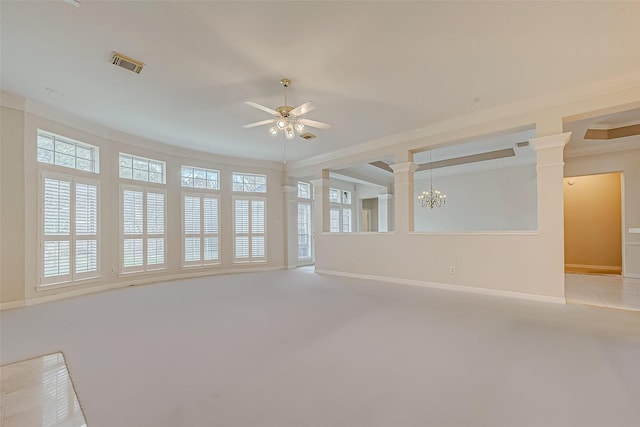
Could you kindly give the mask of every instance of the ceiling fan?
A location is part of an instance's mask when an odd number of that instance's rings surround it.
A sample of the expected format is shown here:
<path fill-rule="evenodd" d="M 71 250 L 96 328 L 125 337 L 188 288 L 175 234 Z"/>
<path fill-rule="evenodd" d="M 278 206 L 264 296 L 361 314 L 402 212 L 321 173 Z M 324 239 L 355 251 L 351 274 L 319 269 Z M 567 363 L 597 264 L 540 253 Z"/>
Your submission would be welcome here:
<path fill-rule="evenodd" d="M 244 102 L 248 105 L 271 114 L 273 118 L 252 123 L 242 126 L 246 129 L 268 124 L 276 124 L 268 130 L 272 135 L 276 135 L 282 131 L 285 135 L 286 139 L 290 140 L 293 139 L 296 133 L 301 134 L 306 126 L 322 129 L 328 129 L 332 126 L 329 124 L 300 117 L 319 106 L 311 101 L 304 103 L 294 108 L 287 104 L 287 89 L 291 83 L 289 79 L 284 78 L 280 82 L 284 89 L 284 105 L 272 109 L 263 105 L 250 101 Z"/>

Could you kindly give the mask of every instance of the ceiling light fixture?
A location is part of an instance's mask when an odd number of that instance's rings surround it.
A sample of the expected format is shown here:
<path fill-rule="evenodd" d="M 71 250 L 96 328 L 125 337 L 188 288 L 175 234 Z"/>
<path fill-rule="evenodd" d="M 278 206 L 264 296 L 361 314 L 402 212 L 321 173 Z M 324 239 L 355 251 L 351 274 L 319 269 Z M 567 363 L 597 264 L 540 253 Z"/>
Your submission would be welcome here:
<path fill-rule="evenodd" d="M 421 207 L 428 207 L 432 209 L 435 207 L 441 207 L 445 206 L 446 202 L 446 195 L 438 190 L 433 191 L 432 166 L 431 155 L 431 151 L 429 151 L 429 171 L 430 191 L 424 191 L 417 197 Z"/>

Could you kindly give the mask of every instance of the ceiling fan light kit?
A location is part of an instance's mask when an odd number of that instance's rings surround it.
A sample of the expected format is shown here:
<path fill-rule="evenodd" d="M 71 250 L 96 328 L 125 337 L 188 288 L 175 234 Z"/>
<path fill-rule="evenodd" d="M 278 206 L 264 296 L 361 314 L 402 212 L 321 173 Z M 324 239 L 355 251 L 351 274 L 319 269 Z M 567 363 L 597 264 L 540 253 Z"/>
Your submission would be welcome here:
<path fill-rule="evenodd" d="M 273 109 L 251 101 L 247 101 L 246 104 L 266 112 L 274 116 L 274 118 L 248 124 L 243 126 L 245 128 L 251 128 L 267 124 L 275 124 L 268 129 L 271 135 L 275 136 L 282 132 L 287 140 L 292 140 L 296 134 L 302 136 L 306 126 L 322 129 L 328 129 L 332 127 L 329 124 L 299 117 L 318 107 L 314 102 L 309 101 L 294 108 L 288 105 L 287 100 L 287 89 L 291 83 L 289 79 L 283 78 L 280 82 L 284 90 L 284 105 Z"/>

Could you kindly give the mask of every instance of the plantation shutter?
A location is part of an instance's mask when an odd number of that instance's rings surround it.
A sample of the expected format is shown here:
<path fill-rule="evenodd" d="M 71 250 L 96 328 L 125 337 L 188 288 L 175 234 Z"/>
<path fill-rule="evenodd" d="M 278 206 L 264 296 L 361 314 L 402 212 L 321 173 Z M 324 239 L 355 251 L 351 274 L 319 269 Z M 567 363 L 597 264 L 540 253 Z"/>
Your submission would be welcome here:
<path fill-rule="evenodd" d="M 47 284 L 72 280 L 71 273 L 71 180 L 65 180 L 49 178 L 43 178 L 43 227 L 44 231 L 43 248 L 43 278 L 42 285 Z"/>
<path fill-rule="evenodd" d="M 219 216 L 218 199 L 216 198 L 205 197 L 203 200 L 203 214 L 204 254 L 203 261 L 213 261 L 219 259 L 219 244 L 218 240 L 219 224 Z"/>
<path fill-rule="evenodd" d="M 147 192 L 147 265 L 162 265 L 165 261 L 165 247 L 164 243 L 165 225 L 165 212 L 164 193 L 151 192 Z"/>
<path fill-rule="evenodd" d="M 235 205 L 235 222 L 234 226 L 235 236 L 235 259 L 249 259 L 249 199 L 237 199 L 234 201 Z"/>
<path fill-rule="evenodd" d="M 266 225 L 266 203 L 264 198 L 254 197 L 234 198 L 234 218 L 235 260 L 242 262 L 263 261 L 266 256 L 266 243 L 265 239 Z"/>
<path fill-rule="evenodd" d="M 251 205 L 252 206 L 251 211 L 251 254 L 252 258 L 264 258 L 265 254 L 265 204 L 264 200 L 252 200 Z"/>
<path fill-rule="evenodd" d="M 98 268 L 97 249 L 98 217 L 98 186 L 85 183 L 75 183 L 75 272 L 78 278 L 85 276 L 89 277 L 95 274 Z"/>
<path fill-rule="evenodd" d="M 200 214 L 201 210 L 200 201 L 200 197 L 186 196 L 184 198 L 184 260 L 186 264 L 193 263 L 199 263 L 201 259 L 200 249 L 201 245 L 200 233 L 201 227 Z"/>
<path fill-rule="evenodd" d="M 123 228 L 124 233 L 123 256 L 123 266 L 125 269 L 144 265 L 143 256 L 143 227 L 144 221 L 143 198 L 143 191 L 129 190 L 123 190 Z"/>
<path fill-rule="evenodd" d="M 41 242 L 42 266 L 40 276 L 40 286 L 44 286 L 98 277 L 98 182 L 43 171 L 41 183 L 42 194 L 41 209 Z"/>

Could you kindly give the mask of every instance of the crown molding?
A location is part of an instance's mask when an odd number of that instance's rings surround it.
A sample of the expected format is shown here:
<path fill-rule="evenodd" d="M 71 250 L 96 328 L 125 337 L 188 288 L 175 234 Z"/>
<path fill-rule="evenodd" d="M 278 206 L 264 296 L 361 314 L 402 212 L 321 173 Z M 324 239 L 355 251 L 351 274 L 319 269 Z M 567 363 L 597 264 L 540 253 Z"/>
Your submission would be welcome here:
<path fill-rule="evenodd" d="M 564 158 L 573 158 L 605 154 L 610 153 L 627 151 L 640 150 L 640 146 L 637 141 L 631 141 L 627 143 L 605 144 L 600 144 L 595 146 L 569 150 L 565 149 L 564 154 Z"/>
<path fill-rule="evenodd" d="M 285 170 L 285 165 L 280 162 L 227 156 L 185 148 L 157 141 L 118 131 L 68 113 L 55 107 L 8 93 L 0 92 L 0 99 L 3 107 L 18 109 L 28 114 L 46 119 L 93 135 L 104 139 L 134 146 L 183 158 L 208 159 L 221 165 L 255 167 L 281 171 Z"/>
<path fill-rule="evenodd" d="M 576 88 L 571 88 L 553 93 L 525 99 L 508 104 L 484 110 L 480 110 L 451 119 L 429 124 L 422 128 L 387 136 L 319 155 L 303 160 L 289 162 L 286 166 L 287 171 L 306 168 L 319 164 L 357 155 L 376 150 L 390 149 L 394 146 L 401 146 L 409 150 L 456 140 L 452 138 L 445 141 L 421 141 L 424 139 L 480 126 L 512 119 L 508 126 L 503 129 L 534 124 L 539 113 L 548 110 L 552 111 L 560 117 L 573 117 L 585 112 L 572 104 L 584 101 L 588 101 L 600 96 L 609 95 L 618 93 L 633 96 L 630 91 L 640 91 L 640 72 L 635 71 L 605 80 Z M 584 109 L 588 111 L 594 110 L 587 105 Z"/>
<path fill-rule="evenodd" d="M 0 105 L 3 107 L 15 109 L 23 111 L 25 110 L 25 98 L 23 97 L 12 94 L 5 92 L 0 92 Z"/>

